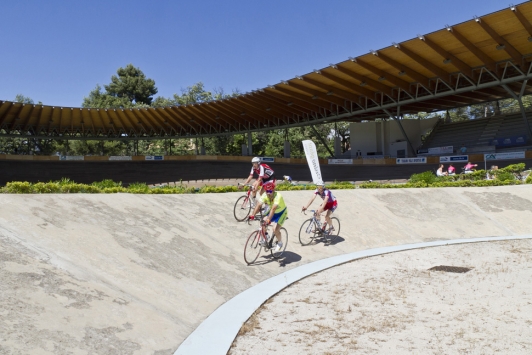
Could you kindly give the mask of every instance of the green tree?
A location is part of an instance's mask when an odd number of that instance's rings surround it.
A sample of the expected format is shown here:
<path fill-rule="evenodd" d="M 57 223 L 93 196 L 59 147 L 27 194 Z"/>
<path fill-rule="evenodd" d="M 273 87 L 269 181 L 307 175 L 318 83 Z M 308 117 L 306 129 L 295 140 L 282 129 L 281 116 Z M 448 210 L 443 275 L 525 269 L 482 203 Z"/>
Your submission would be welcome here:
<path fill-rule="evenodd" d="M 156 94 L 158 90 L 155 86 L 155 81 L 146 77 L 144 73 L 139 68 L 135 68 L 132 64 L 128 64 L 125 68 L 119 68 L 116 75 L 111 76 L 111 83 L 108 85 L 104 85 L 105 90 L 104 92 L 99 84 L 83 100 L 82 107 L 91 108 L 122 108 L 145 107 L 149 107 L 153 100 L 152 96 Z"/>
<path fill-rule="evenodd" d="M 106 91 L 109 95 L 120 98 L 125 98 L 132 103 L 140 103 L 150 105 L 153 99 L 152 96 L 158 92 L 153 79 L 146 78 L 145 74 L 138 68 L 135 68 L 132 64 L 128 64 L 125 68 L 119 68 L 117 71 L 117 76 L 113 75 L 111 78 L 111 83 L 105 86 Z"/>

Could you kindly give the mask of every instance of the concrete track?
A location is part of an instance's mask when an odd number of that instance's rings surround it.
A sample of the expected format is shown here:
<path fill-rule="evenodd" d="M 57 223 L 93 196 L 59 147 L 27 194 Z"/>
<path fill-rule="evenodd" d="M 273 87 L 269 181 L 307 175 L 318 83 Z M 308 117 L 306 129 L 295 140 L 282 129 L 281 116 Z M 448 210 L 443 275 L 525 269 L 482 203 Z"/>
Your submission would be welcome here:
<path fill-rule="evenodd" d="M 233 203 L 241 193 L 189 195 L 0 195 L 0 350 L 0 354 L 105 354 L 172 354 L 183 340 L 215 309 L 239 293 L 264 280 L 304 264 L 331 256 L 372 248 L 438 240 L 529 234 L 532 215 L 532 188 L 528 186 L 431 189 L 357 190 L 334 191 L 340 201 L 337 215 L 342 222 L 339 240 L 330 247 L 321 243 L 305 247 L 300 246 L 297 237 L 300 225 L 307 217 L 298 212 L 311 196 L 309 191 L 283 192 L 289 208 L 289 220 L 285 223 L 290 239 L 285 258 L 280 263 L 263 256 L 258 265 L 248 266 L 243 261 L 243 247 L 245 239 L 255 226 L 235 222 L 232 213 Z"/>

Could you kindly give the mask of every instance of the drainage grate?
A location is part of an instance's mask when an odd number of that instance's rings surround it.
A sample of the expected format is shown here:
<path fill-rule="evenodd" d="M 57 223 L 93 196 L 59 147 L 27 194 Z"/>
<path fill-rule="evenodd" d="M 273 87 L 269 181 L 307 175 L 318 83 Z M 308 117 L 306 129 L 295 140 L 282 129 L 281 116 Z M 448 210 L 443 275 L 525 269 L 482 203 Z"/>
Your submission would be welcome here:
<path fill-rule="evenodd" d="M 451 266 L 439 265 L 441 266 L 436 266 L 429 269 L 427 270 L 434 271 L 440 271 L 456 273 L 465 273 L 471 270 L 472 268 L 461 267 Z"/>

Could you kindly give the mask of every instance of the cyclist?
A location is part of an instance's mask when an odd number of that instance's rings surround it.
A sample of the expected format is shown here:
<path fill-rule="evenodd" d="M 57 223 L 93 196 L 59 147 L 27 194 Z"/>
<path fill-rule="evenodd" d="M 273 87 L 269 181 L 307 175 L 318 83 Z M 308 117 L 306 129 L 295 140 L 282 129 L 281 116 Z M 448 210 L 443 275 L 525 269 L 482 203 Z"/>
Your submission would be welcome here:
<path fill-rule="evenodd" d="M 255 174 L 258 176 L 257 180 L 253 183 L 252 200 L 252 206 L 255 200 L 257 191 L 259 186 L 261 187 L 259 195 L 261 195 L 264 193 L 264 189 L 262 187 L 264 183 L 271 181 L 275 182 L 275 178 L 273 177 L 274 173 L 273 169 L 265 163 L 261 163 L 260 157 L 254 157 L 252 160 L 252 168 L 249 176 L 244 183 L 244 185 L 249 183 Z M 238 187 L 241 188 L 241 186 Z"/>
<path fill-rule="evenodd" d="M 338 203 L 335 197 L 329 189 L 326 189 L 324 183 L 320 181 L 321 182 L 316 183 L 316 189 L 313 196 L 309 201 L 306 206 L 301 207 L 304 212 L 313 202 L 316 196 L 320 196 L 324 200 L 316 212 L 316 215 L 319 219 L 319 216 L 322 212 L 327 211 L 325 218 L 325 222 L 323 225 L 322 230 L 325 231 L 327 223 L 329 224 L 329 232 L 334 230 L 330 216 L 336 210 Z"/>
<path fill-rule="evenodd" d="M 287 218 L 287 208 L 284 199 L 280 193 L 275 191 L 275 181 L 268 181 L 263 186 L 266 192 L 262 194 L 249 219 L 254 221 L 254 217 L 258 212 L 263 203 L 271 207 L 268 214 L 263 221 L 267 224 L 272 223 L 273 230 L 277 240 L 274 252 L 278 252 L 283 247 L 280 230 L 284 222 Z"/>

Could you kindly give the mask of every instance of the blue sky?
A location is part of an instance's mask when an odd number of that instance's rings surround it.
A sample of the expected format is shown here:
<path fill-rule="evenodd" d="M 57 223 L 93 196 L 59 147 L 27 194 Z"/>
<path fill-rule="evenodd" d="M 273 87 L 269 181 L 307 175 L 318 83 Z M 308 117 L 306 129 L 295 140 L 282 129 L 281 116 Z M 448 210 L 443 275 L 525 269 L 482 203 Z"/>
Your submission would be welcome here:
<path fill-rule="evenodd" d="M 508 7 L 508 0 L 394 0 L 326 0 L 249 0 L 141 1 L 135 0 L 123 1 L 7 0 L 2 2 L 0 69 L 0 100 L 13 100 L 18 93 L 47 105 L 77 107 L 95 86 L 108 84 L 118 68 L 131 63 L 155 81 L 159 91 L 156 96 L 168 97 L 201 80 L 209 91 L 221 87 L 227 92 L 237 89 L 246 92 L 272 84 L 364 54 L 414 37 L 442 29 L 447 24 L 452 25 Z"/>

